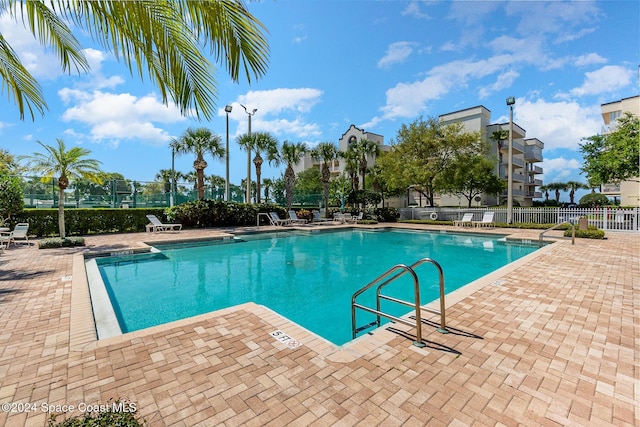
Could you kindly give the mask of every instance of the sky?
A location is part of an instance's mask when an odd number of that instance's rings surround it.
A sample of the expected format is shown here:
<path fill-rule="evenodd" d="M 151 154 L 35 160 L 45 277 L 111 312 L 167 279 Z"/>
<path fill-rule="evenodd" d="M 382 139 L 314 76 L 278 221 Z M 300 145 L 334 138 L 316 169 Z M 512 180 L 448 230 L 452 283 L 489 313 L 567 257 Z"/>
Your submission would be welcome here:
<path fill-rule="evenodd" d="M 10 102 L 3 88 L 0 100 L 0 147 L 17 156 L 43 152 L 37 141 L 53 146 L 61 138 L 69 147 L 79 145 L 91 151 L 90 157 L 100 160 L 102 169 L 139 181 L 152 181 L 160 169 L 171 169 L 170 139 L 180 136 L 188 127 L 207 127 L 226 140 L 225 104 L 234 107 L 229 115 L 230 181 L 238 186 L 247 173 L 247 155 L 234 141 L 247 131 L 249 117 L 241 105 L 257 110 L 251 120 L 252 131 L 268 131 L 280 141 L 306 142 L 311 148 L 320 142 L 336 142 L 351 124 L 384 137 L 386 144 L 392 144 L 402 124 L 480 105 L 490 109 L 493 123 L 508 122 L 507 97 L 515 97 L 514 122 L 526 130 L 528 138 L 537 138 L 545 143 L 542 182 L 587 181 L 580 171 L 582 159 L 579 149 L 580 139 L 602 132 L 601 104 L 639 95 L 640 33 L 640 1 L 478 1 L 268 0 L 247 3 L 248 9 L 266 26 L 270 52 L 267 74 L 258 80 L 233 82 L 223 66 L 218 68 L 217 116 L 209 121 L 182 117 L 173 105 L 163 105 L 159 92 L 147 81 L 131 76 L 127 67 L 78 31 L 92 71 L 82 74 L 65 74 L 50 49 L 43 49 L 25 29 L 5 15 L 0 16 L 0 31 L 41 84 L 49 107 L 44 116 L 19 118 L 18 108 Z M 225 161 L 208 158 L 207 175 L 225 176 Z M 191 172 L 194 156 L 185 155 L 175 158 L 176 171 Z M 264 164 L 262 178 L 279 178 L 285 169 Z"/>

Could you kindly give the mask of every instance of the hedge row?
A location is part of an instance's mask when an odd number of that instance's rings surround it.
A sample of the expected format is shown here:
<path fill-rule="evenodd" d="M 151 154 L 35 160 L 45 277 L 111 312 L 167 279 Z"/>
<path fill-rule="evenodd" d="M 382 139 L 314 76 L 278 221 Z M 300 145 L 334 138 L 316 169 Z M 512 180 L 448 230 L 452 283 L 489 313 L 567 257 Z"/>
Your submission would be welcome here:
<path fill-rule="evenodd" d="M 65 221 L 65 229 L 68 236 L 108 233 L 116 233 L 144 231 L 146 226 L 149 222 L 145 215 L 151 214 L 155 215 L 161 220 L 166 220 L 163 208 L 117 209 L 106 209 L 88 208 L 86 209 L 65 209 L 64 213 Z M 41 237 L 55 236 L 59 235 L 58 220 L 58 209 L 25 209 L 19 214 L 12 218 L 12 227 L 19 222 L 29 222 L 29 234 Z"/>

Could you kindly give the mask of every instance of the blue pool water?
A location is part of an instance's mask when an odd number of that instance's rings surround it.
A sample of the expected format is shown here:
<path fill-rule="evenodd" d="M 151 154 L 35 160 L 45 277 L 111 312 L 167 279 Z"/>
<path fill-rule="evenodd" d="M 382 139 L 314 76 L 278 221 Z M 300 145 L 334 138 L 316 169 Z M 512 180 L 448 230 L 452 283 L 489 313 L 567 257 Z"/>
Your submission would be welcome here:
<path fill-rule="evenodd" d="M 351 298 L 353 293 L 395 265 L 402 263 L 409 265 L 424 257 L 432 258 L 443 267 L 447 293 L 538 249 L 532 246 L 507 244 L 495 236 L 409 231 L 380 231 L 348 230 L 335 232 L 307 233 L 288 232 L 277 235 L 246 235 L 232 243 L 160 246 L 161 253 L 100 258 L 97 263 L 123 333 L 137 330 L 248 302 L 264 305 L 338 345 L 351 341 Z M 421 303 L 426 303 L 439 298 L 439 280 L 436 268 L 428 263 L 416 268 L 421 284 Z M 408 274 L 385 289 L 385 293 L 413 301 L 413 283 Z M 387 302 L 382 309 L 398 316 L 409 312 L 410 308 Z M 374 292 L 368 292 L 358 301 L 374 307 Z M 374 316 L 359 310 L 358 325 L 372 321 Z"/>

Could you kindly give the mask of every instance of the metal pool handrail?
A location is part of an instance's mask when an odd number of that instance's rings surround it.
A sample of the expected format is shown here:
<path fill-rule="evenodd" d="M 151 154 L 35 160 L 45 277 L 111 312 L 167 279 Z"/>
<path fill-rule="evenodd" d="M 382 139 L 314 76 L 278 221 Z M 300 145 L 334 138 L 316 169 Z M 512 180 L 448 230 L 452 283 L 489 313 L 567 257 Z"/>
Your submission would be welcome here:
<path fill-rule="evenodd" d="M 539 247 L 543 247 L 543 235 L 547 232 L 552 230 L 564 224 L 569 224 L 571 225 L 572 233 L 572 245 L 576 244 L 575 243 L 575 225 L 573 222 L 569 221 L 564 221 L 562 222 L 557 224 L 543 231 L 539 234 Z"/>
<path fill-rule="evenodd" d="M 356 292 L 352 297 L 352 337 L 355 339 L 358 332 L 373 326 L 380 326 L 380 318 L 381 316 L 406 325 L 416 327 L 416 340 L 413 344 L 421 348 L 427 345 L 422 342 L 421 317 L 421 309 L 437 314 L 441 315 L 441 323 L 438 332 L 447 333 L 445 319 L 444 282 L 444 276 L 441 266 L 434 260 L 427 258 L 423 258 L 410 266 L 399 264 L 392 267 L 377 278 Z M 419 280 L 414 270 L 418 266 L 426 262 L 432 263 L 438 269 L 440 282 L 440 311 L 434 310 L 420 305 L 420 291 Z M 395 298 L 390 296 L 381 294 L 382 288 L 406 273 L 411 273 L 414 283 L 414 303 Z M 383 299 L 405 305 L 415 308 L 415 323 L 404 318 L 400 318 L 381 311 L 380 302 Z M 356 303 L 356 300 L 359 295 L 376 285 L 378 284 L 376 291 L 376 310 Z M 375 314 L 377 316 L 375 321 L 361 327 L 356 327 L 356 308 Z M 398 273 L 389 278 L 394 272 Z"/>

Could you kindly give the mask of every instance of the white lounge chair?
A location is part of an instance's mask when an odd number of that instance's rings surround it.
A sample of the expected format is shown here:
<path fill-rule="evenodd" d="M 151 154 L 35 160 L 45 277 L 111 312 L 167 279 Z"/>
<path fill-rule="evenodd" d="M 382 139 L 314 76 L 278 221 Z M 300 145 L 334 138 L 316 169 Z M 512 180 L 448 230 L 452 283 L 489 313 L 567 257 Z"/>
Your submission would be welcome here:
<path fill-rule="evenodd" d="M 23 240 L 30 245 L 28 238 L 29 223 L 17 223 L 13 231 L 7 232 L 0 232 L 0 244 L 8 248 L 11 243 L 16 244 L 16 239 Z"/>
<path fill-rule="evenodd" d="M 312 223 L 323 224 L 330 224 L 334 223 L 334 219 L 321 218 L 320 213 L 318 210 L 312 212 L 313 218 Z"/>
<path fill-rule="evenodd" d="M 288 211 L 291 223 L 296 224 L 306 224 L 308 221 L 306 219 L 302 219 L 298 218 L 296 212 L 293 210 Z"/>
<path fill-rule="evenodd" d="M 463 219 L 453 221 L 453 225 L 456 226 L 466 227 L 467 225 L 472 226 L 474 213 L 465 213 L 462 218 Z"/>
<path fill-rule="evenodd" d="M 290 219 L 281 219 L 279 216 L 277 212 L 269 212 L 269 219 L 272 225 L 277 226 L 287 226 L 292 224 L 292 223 Z"/>
<path fill-rule="evenodd" d="M 161 232 L 172 231 L 179 232 L 182 228 L 182 224 L 167 224 L 163 223 L 154 215 L 146 215 L 150 222 L 146 227 L 146 232 Z"/>
<path fill-rule="evenodd" d="M 359 214 L 358 215 L 354 215 L 352 216 L 347 214 L 343 214 L 343 217 L 346 222 L 351 223 L 357 223 L 358 220 L 362 220 L 363 218 L 363 212 L 359 212 Z"/>
<path fill-rule="evenodd" d="M 481 220 L 482 221 L 473 221 L 472 224 L 476 227 L 495 227 L 494 216 L 495 212 L 493 211 L 485 211 Z"/>

